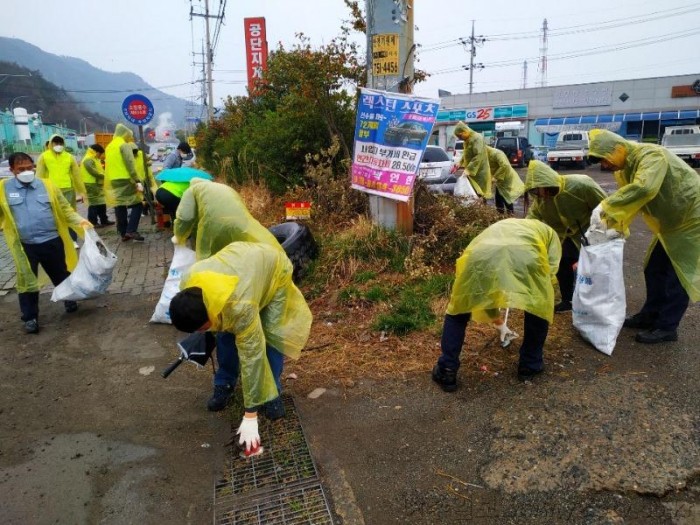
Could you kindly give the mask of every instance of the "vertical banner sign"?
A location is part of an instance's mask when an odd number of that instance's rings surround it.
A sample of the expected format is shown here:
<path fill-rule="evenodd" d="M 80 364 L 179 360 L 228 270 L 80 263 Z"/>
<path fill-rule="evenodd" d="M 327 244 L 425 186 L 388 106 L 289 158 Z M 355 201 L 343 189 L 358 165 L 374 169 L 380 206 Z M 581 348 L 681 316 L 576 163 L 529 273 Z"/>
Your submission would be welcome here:
<path fill-rule="evenodd" d="M 247 74 L 248 90 L 250 95 L 254 92 L 256 84 L 262 80 L 267 67 L 267 57 L 268 51 L 266 38 L 265 17 L 244 18 L 244 31 L 246 42 L 246 52 Z"/>
<path fill-rule="evenodd" d="M 426 146 L 436 119 L 440 103 L 439 99 L 429 99 L 406 94 L 379 91 L 361 88 L 358 104 L 351 178 L 352 188 L 376 195 L 404 202 L 409 201 L 421 158 Z"/>
<path fill-rule="evenodd" d="M 377 34 L 372 36 L 372 74 L 376 76 L 399 75 L 399 34 L 395 33 Z"/>

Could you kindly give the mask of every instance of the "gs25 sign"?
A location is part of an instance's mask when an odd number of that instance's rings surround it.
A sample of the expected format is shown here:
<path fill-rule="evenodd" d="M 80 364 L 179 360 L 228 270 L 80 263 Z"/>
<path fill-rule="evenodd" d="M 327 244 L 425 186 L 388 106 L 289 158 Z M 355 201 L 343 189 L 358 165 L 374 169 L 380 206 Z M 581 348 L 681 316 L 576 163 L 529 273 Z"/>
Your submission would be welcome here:
<path fill-rule="evenodd" d="M 478 120 L 476 121 L 484 120 L 488 120 L 492 119 L 493 113 L 493 107 L 488 107 L 486 108 L 480 108 L 473 110 L 468 110 L 466 113 L 466 119 L 471 121 Z"/>

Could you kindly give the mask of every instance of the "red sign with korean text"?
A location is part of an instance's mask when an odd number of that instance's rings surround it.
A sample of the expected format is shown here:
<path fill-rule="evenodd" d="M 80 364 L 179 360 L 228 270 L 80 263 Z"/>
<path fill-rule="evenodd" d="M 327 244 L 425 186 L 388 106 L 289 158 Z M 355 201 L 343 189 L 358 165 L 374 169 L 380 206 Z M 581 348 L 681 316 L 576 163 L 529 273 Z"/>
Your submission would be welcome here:
<path fill-rule="evenodd" d="M 244 33 L 246 41 L 246 54 L 247 72 L 248 90 L 250 95 L 254 92 L 256 84 L 262 81 L 267 67 L 267 57 L 268 51 L 266 38 L 265 17 L 244 18 Z"/>

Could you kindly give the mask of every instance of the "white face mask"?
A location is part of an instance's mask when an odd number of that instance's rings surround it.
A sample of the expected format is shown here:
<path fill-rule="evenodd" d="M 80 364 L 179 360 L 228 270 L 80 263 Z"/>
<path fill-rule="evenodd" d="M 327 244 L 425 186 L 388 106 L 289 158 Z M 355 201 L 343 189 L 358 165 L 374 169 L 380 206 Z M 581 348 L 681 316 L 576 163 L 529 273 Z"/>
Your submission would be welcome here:
<path fill-rule="evenodd" d="M 35 177 L 35 172 L 32 170 L 21 171 L 18 175 L 17 173 L 17 178 L 20 182 L 24 184 L 28 184 L 34 181 Z"/>
<path fill-rule="evenodd" d="M 53 151 L 57 153 L 61 153 L 64 149 L 64 146 L 60 145 L 56 145 L 52 147 Z"/>
<path fill-rule="evenodd" d="M 188 154 L 184 153 L 180 153 L 180 157 L 183 159 L 186 159 L 188 156 Z"/>

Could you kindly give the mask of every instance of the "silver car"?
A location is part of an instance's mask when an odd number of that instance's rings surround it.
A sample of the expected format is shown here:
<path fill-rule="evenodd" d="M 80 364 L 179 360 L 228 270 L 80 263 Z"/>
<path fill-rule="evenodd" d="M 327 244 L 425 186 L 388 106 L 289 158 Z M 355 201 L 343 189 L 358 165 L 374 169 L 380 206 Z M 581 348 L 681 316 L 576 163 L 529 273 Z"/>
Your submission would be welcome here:
<path fill-rule="evenodd" d="M 453 193 L 456 180 L 456 175 L 450 172 L 454 163 L 443 148 L 438 146 L 427 146 L 419 165 L 418 177 L 425 183 L 430 191 L 438 193 Z"/>

